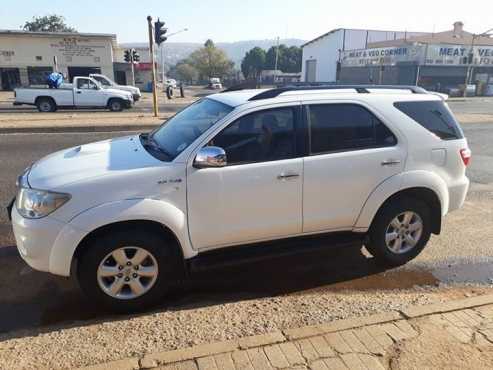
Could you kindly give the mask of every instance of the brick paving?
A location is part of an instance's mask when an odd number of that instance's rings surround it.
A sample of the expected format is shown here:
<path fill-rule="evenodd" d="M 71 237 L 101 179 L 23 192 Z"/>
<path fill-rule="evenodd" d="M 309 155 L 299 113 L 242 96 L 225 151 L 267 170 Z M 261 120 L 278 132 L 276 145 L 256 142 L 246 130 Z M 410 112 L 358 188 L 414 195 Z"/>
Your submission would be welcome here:
<path fill-rule="evenodd" d="M 389 357 L 395 354 L 394 347 L 407 341 L 419 341 L 423 330 L 431 325 L 438 330 L 442 330 L 458 344 L 470 344 L 489 351 L 493 351 L 493 296 L 483 296 L 468 299 L 421 307 L 411 308 L 398 314 L 394 312 L 362 318 L 342 320 L 327 324 L 243 338 L 235 341 L 212 343 L 189 348 L 147 355 L 142 359 L 128 359 L 86 368 L 95 370 L 106 369 L 123 369 L 202 370 L 232 370 L 299 369 L 327 370 L 332 369 L 389 369 Z"/>

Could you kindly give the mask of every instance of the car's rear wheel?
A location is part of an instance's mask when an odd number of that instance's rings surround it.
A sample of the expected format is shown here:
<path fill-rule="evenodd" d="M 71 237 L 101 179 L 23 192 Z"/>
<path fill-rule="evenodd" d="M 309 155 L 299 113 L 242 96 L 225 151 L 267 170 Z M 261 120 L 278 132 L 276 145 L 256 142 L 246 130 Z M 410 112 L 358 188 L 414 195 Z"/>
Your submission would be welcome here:
<path fill-rule="evenodd" d="M 158 303 L 165 295 L 176 279 L 177 259 L 170 245 L 158 234 L 146 230 L 145 232 L 137 231 L 117 231 L 95 238 L 89 242 L 78 263 L 78 274 L 79 284 L 86 295 L 92 300 L 114 311 L 121 312 L 131 312 L 141 310 Z"/>
<path fill-rule="evenodd" d="M 36 103 L 39 112 L 43 112 L 45 113 L 50 112 L 54 112 L 56 109 L 56 105 L 52 98 L 39 98 Z"/>
<path fill-rule="evenodd" d="M 123 110 L 124 108 L 124 104 L 122 100 L 120 99 L 111 99 L 108 104 L 108 107 L 110 111 L 115 112 L 119 112 Z"/>
<path fill-rule="evenodd" d="M 366 245 L 367 249 L 375 258 L 379 264 L 387 266 L 398 266 L 406 263 L 414 258 L 424 249 L 431 235 L 431 219 L 429 207 L 423 202 L 417 199 L 409 198 L 398 198 L 392 202 L 385 205 L 378 213 L 369 231 L 369 239 Z"/>

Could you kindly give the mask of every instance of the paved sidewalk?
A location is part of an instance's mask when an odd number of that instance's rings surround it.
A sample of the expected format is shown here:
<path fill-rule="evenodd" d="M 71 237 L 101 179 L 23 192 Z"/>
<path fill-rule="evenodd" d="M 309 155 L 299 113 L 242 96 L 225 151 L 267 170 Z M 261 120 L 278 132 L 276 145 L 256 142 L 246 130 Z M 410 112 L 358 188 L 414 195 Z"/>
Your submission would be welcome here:
<path fill-rule="evenodd" d="M 244 338 L 238 340 L 200 345 L 193 347 L 151 354 L 141 358 L 132 358 L 84 368 L 88 370 L 119 369 L 213 370 L 228 369 L 236 370 L 245 369 L 255 370 L 272 369 L 310 369 L 317 370 L 340 369 L 420 369 L 427 368 L 488 369 L 493 365 L 493 294 L 432 305 L 412 307 L 398 312 L 391 312 L 360 318 L 341 320 L 322 325 L 310 326 Z"/>

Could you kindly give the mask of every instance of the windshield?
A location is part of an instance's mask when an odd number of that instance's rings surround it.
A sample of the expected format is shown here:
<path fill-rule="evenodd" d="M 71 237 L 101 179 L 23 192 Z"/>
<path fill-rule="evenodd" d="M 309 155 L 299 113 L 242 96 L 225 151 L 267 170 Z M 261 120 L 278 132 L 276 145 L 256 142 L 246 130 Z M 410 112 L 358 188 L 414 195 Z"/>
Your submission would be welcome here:
<path fill-rule="evenodd" d="M 101 85 L 108 86 L 110 86 L 110 82 L 107 80 L 99 76 L 94 76 L 93 78 L 98 81 Z"/>
<path fill-rule="evenodd" d="M 169 156 L 171 161 L 175 158 L 201 135 L 207 130 L 233 110 L 233 107 L 227 105 L 211 99 L 206 98 L 198 101 L 178 113 L 159 128 L 151 134 L 152 139 L 161 150 Z"/>

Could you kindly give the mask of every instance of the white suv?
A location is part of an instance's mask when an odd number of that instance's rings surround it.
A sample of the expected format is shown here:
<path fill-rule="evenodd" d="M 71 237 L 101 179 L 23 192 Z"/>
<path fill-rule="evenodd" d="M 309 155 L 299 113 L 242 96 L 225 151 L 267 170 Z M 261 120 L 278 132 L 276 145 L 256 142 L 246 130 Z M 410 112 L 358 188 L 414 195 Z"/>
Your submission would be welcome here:
<path fill-rule="evenodd" d="M 116 310 L 130 311 L 145 307 L 159 300 L 177 280 L 183 279 L 195 270 L 215 265 L 311 248 L 322 235 L 338 246 L 364 245 L 378 262 L 392 266 L 403 264 L 417 256 L 428 242 L 431 233 L 439 234 L 443 216 L 463 205 L 469 184 L 465 172 L 471 153 L 461 130 L 442 97 L 415 87 L 327 86 L 312 88 L 297 87 L 266 90 L 248 90 L 216 94 L 200 100 L 179 113 L 153 132 L 84 145 L 54 153 L 35 163 L 20 176 L 16 201 L 11 213 L 18 249 L 27 263 L 36 269 L 64 276 L 76 275 L 84 292 L 92 299 Z"/>

